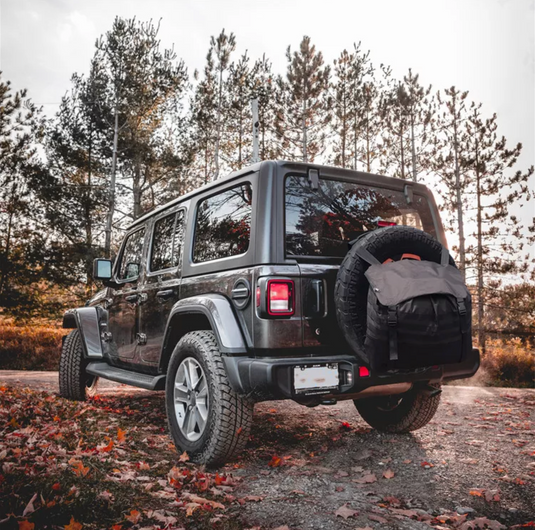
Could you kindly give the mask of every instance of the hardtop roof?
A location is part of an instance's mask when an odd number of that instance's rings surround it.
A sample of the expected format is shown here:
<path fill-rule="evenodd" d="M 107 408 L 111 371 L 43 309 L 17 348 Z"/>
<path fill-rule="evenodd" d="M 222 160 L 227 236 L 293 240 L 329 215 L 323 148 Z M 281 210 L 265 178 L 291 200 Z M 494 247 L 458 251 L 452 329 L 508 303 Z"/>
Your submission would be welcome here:
<path fill-rule="evenodd" d="M 417 190 L 424 192 L 428 191 L 427 187 L 422 184 L 407 180 L 370 173 L 363 172 L 338 167 L 301 162 L 295 162 L 279 160 L 275 161 L 264 161 L 248 166 L 204 185 L 164 204 L 147 213 L 133 222 L 129 227 L 128 230 L 142 223 L 151 217 L 156 215 L 180 203 L 208 190 L 217 188 L 228 182 L 260 170 L 263 166 L 277 166 L 296 171 L 305 172 L 311 169 L 318 169 L 320 177 L 324 176 L 347 178 L 352 178 L 356 180 L 366 180 L 371 183 L 398 188 L 402 188 L 408 184 L 412 186 Z"/>

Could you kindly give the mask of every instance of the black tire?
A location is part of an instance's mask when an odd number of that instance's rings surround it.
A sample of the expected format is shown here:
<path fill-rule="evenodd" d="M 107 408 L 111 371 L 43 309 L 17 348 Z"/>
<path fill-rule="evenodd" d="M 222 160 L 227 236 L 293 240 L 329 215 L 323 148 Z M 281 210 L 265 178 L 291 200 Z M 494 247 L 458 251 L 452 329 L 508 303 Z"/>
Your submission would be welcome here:
<path fill-rule="evenodd" d="M 367 302 L 369 282 L 364 275 L 369 265 L 356 254 L 357 247 L 366 249 L 382 263 L 389 258 L 396 260 L 401 258 L 402 254 L 407 253 L 416 254 L 423 260 L 440 263 L 442 250 L 442 245 L 432 236 L 416 228 L 404 226 L 394 226 L 379 229 L 364 235 L 354 244 L 344 259 L 338 272 L 335 290 L 335 298 L 336 314 L 339 326 L 351 349 L 365 361 L 369 361 L 364 352 L 364 342 L 366 337 L 367 319 Z M 456 265 L 450 256 L 450 264 Z"/>
<path fill-rule="evenodd" d="M 192 462 L 211 466 L 222 465 L 244 448 L 248 440 L 252 421 L 254 402 L 240 396 L 231 388 L 213 331 L 195 331 L 185 334 L 175 348 L 169 363 L 166 382 L 166 408 L 170 432 L 177 449 L 181 452 L 186 451 Z M 175 379 L 181 362 L 190 358 L 194 359 L 200 366 L 206 379 L 208 391 L 208 416 L 205 427 L 198 440 L 191 441 L 183 433 L 179 425 L 175 408 Z"/>
<path fill-rule="evenodd" d="M 88 362 L 84 359 L 82 341 L 79 331 L 76 329 L 69 333 L 66 337 L 62 347 L 60 359 L 59 372 L 59 387 L 61 396 L 68 399 L 80 401 L 85 401 L 87 397 L 91 397 L 95 395 L 97 390 L 98 377 L 86 373 L 85 368 Z"/>
<path fill-rule="evenodd" d="M 391 396 L 383 396 L 353 401 L 359 413 L 368 424 L 379 431 L 391 433 L 407 433 L 422 428 L 434 417 L 440 402 L 440 393 L 430 395 L 416 388 L 404 394 Z M 440 388 L 440 384 L 433 387 Z"/>

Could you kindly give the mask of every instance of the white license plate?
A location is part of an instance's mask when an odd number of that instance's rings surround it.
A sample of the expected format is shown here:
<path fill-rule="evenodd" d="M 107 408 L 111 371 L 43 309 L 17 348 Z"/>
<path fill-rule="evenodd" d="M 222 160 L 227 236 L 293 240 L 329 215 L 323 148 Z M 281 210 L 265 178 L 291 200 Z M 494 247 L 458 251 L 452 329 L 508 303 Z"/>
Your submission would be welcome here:
<path fill-rule="evenodd" d="M 337 364 L 329 364 L 327 365 L 314 365 L 298 366 L 294 367 L 294 388 L 296 393 L 304 393 L 308 394 L 323 393 L 327 393 L 328 390 L 337 389 L 339 384 L 339 373 Z"/>

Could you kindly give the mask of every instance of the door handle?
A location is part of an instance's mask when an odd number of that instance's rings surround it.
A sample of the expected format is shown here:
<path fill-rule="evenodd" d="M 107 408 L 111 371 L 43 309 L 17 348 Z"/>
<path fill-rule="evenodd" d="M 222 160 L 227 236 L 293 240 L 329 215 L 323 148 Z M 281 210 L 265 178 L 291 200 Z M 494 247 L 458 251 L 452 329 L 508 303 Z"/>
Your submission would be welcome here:
<path fill-rule="evenodd" d="M 170 289 L 166 290 L 158 291 L 156 294 L 157 297 L 163 300 L 166 300 L 172 297 L 175 293 L 176 292 L 172 289 Z"/>
<path fill-rule="evenodd" d="M 139 294 L 136 293 L 136 294 L 129 295 L 125 297 L 125 300 L 128 302 L 134 303 L 138 301 L 139 297 Z"/>

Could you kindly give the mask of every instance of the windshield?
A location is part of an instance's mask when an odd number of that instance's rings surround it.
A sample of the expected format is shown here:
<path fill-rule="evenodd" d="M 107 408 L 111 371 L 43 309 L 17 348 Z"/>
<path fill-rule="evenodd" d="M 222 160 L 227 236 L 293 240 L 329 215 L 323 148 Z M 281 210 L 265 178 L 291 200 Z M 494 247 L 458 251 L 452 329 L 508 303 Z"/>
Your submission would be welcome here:
<path fill-rule="evenodd" d="M 285 182 L 286 238 L 286 254 L 292 256 L 309 256 L 342 257 L 347 253 L 348 243 L 364 232 L 393 224 L 412 226 L 422 230 L 436 237 L 436 231 L 428 201 L 425 197 L 415 194 L 410 206 L 403 192 L 343 181 L 320 179 L 319 190 L 313 190 L 306 177 L 289 176 Z"/>

